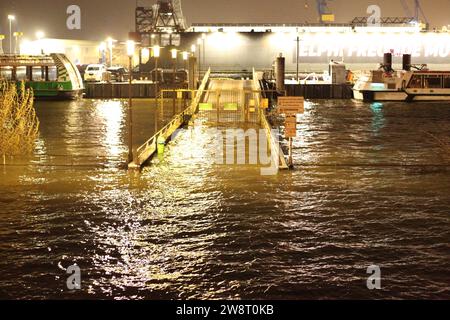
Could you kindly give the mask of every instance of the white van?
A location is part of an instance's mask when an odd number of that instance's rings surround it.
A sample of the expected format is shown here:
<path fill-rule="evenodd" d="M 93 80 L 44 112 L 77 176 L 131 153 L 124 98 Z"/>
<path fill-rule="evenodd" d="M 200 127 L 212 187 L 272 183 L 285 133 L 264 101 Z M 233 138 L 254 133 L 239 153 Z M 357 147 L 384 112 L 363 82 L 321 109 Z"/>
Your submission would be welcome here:
<path fill-rule="evenodd" d="M 107 69 L 105 65 L 99 64 L 89 64 L 85 71 L 84 78 L 85 82 L 90 82 L 90 81 L 94 82 L 98 82 L 103 81 L 106 73 L 107 73 Z"/>

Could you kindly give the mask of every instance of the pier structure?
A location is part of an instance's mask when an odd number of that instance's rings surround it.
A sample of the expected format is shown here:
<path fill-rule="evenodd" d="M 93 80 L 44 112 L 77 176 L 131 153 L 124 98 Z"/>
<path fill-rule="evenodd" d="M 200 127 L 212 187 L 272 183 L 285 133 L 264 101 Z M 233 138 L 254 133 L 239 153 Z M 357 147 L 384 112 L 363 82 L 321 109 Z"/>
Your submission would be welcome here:
<path fill-rule="evenodd" d="M 206 72 L 200 85 L 197 90 L 180 89 L 176 90 L 167 89 L 161 90 L 158 96 L 161 112 L 166 108 L 173 108 L 175 114 L 167 123 L 142 145 L 135 150 L 133 161 L 127 165 L 129 169 L 141 169 L 158 151 L 158 144 L 169 142 L 175 131 L 181 127 L 190 123 L 194 119 L 201 119 L 206 125 L 218 127 L 237 128 L 244 126 L 264 130 L 271 155 L 278 163 L 277 168 L 282 170 L 290 168 L 279 141 L 279 137 L 274 134 L 275 127 L 270 123 L 267 117 L 267 110 L 272 100 L 262 97 L 270 95 L 275 98 L 279 93 L 283 95 L 287 93 L 273 90 L 262 89 L 257 73 L 253 69 L 253 80 L 238 80 L 218 78 L 211 78 L 211 69 L 209 68 Z M 185 108 L 180 112 L 176 114 L 176 100 L 181 100 Z"/>

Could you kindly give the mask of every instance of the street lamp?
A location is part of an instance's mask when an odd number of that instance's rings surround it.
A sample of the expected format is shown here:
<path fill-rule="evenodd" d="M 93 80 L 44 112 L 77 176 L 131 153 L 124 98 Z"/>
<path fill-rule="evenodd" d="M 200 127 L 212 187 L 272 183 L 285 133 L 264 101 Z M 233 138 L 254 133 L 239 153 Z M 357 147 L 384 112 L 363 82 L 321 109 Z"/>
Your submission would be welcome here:
<path fill-rule="evenodd" d="M 6 37 L 2 34 L 0 34 L 0 54 L 3 54 L 3 47 L 2 43 L 5 38 Z"/>
<path fill-rule="evenodd" d="M 99 46 L 100 62 L 102 64 L 106 63 L 106 56 L 105 52 L 106 50 L 106 46 L 107 46 L 105 42 L 101 42 Z"/>
<path fill-rule="evenodd" d="M 160 56 L 160 51 L 161 49 L 159 45 L 157 45 L 152 48 L 153 50 L 153 56 L 155 59 L 155 71 L 156 75 L 155 82 L 155 108 L 156 106 L 155 113 L 155 135 L 158 131 L 158 95 L 159 91 L 158 84 L 158 60 Z"/>
<path fill-rule="evenodd" d="M 128 125 L 129 129 L 128 150 L 128 163 L 134 162 L 133 161 L 133 132 L 132 109 L 132 61 L 134 56 L 135 50 L 135 42 L 131 40 L 130 40 L 128 41 L 127 42 L 127 54 L 129 58 L 129 92 L 128 115 Z"/>
<path fill-rule="evenodd" d="M 107 40 L 109 52 L 110 67 L 114 66 L 113 65 L 113 44 L 114 40 L 110 37 L 108 37 Z"/>
<path fill-rule="evenodd" d="M 203 50 L 203 64 L 205 67 L 206 68 L 206 40 L 207 37 L 205 33 L 202 34 Z"/>
<path fill-rule="evenodd" d="M 188 73 L 187 66 L 187 62 L 189 58 L 189 53 L 188 51 L 184 51 L 182 52 L 182 56 L 184 63 L 184 69 L 186 73 L 187 76 Z M 187 77 L 186 80 L 187 82 Z"/>
<path fill-rule="evenodd" d="M 177 64 L 178 60 L 177 61 L 178 55 L 178 50 L 174 48 L 175 49 L 171 49 L 171 54 L 173 65 L 173 83 L 177 82 L 176 81 Z"/>
<path fill-rule="evenodd" d="M 147 63 L 150 57 L 150 50 L 147 48 L 142 48 L 141 53 L 142 63 L 145 64 Z"/>
<path fill-rule="evenodd" d="M 13 34 L 15 38 L 15 44 L 14 53 L 16 53 L 20 54 L 20 46 L 19 41 L 20 37 L 24 36 L 23 35 L 23 32 L 14 32 L 14 34 Z"/>
<path fill-rule="evenodd" d="M 10 36 L 9 40 L 10 44 L 9 51 L 10 54 L 13 53 L 12 46 L 12 21 L 16 20 L 14 15 L 8 15 L 9 25 L 9 38 Z"/>
<path fill-rule="evenodd" d="M 300 82 L 299 75 L 299 58 L 300 42 L 300 38 L 298 32 L 296 35 L 296 70 L 297 84 L 301 83 Z"/>
<path fill-rule="evenodd" d="M 199 75 L 200 76 L 202 67 L 201 58 L 201 51 L 202 39 L 200 38 L 197 39 L 197 44 L 199 48 L 198 49 L 198 61 L 199 59 L 198 63 Z"/>
<path fill-rule="evenodd" d="M 36 38 L 38 39 L 41 52 L 42 56 L 44 54 L 44 50 L 42 46 L 41 41 L 45 36 L 44 32 L 40 31 L 37 31 L 36 34 Z"/>

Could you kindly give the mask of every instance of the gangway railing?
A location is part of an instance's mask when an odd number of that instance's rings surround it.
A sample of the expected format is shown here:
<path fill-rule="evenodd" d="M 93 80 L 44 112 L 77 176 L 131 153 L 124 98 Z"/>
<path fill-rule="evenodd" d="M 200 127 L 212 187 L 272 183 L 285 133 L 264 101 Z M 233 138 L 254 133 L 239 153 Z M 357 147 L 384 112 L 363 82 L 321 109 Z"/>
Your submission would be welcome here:
<path fill-rule="evenodd" d="M 264 108 L 258 108 L 258 109 L 261 126 L 265 129 L 266 135 L 270 146 L 270 150 L 272 154 L 278 154 L 279 162 L 279 169 L 285 170 L 290 168 L 287 163 L 286 158 L 280 145 L 278 137 L 275 137 L 273 131 L 272 127 L 267 119 Z M 259 80 L 255 69 L 253 67 L 253 79 L 252 86 L 255 91 L 261 90 Z M 257 106 L 261 106 L 261 93 L 255 93 L 255 99 L 257 102 Z"/>
<path fill-rule="evenodd" d="M 157 150 L 158 144 L 162 139 L 166 143 L 174 132 L 188 120 L 186 119 L 190 119 L 195 112 L 197 112 L 199 104 L 201 100 L 209 80 L 211 70 L 208 69 L 198 89 L 194 98 L 186 109 L 172 118 L 172 120 L 136 150 L 133 161 L 128 164 L 128 168 L 141 168 L 154 154 Z"/>

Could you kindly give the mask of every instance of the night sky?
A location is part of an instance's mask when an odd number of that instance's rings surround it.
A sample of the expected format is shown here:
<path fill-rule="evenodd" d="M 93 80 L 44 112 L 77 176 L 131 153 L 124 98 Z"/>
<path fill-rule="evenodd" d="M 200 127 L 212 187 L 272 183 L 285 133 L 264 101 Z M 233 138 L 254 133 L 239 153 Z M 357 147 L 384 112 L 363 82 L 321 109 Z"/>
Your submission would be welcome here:
<path fill-rule="evenodd" d="M 134 30 L 134 8 L 137 0 L 123 0 L 119 1 L 99 0 L 0 0 L 1 19 L 0 26 L 0 33 L 8 34 L 7 14 L 14 13 L 17 17 L 17 27 L 24 32 L 26 38 L 32 39 L 37 29 L 45 31 L 47 37 L 95 40 L 103 39 L 107 36 L 112 36 L 118 39 L 126 39 L 128 31 Z M 183 10 L 188 23 L 216 23 L 220 22 L 229 23 L 286 23 L 317 22 L 317 17 L 314 0 L 183 0 Z M 337 22 L 349 22 L 356 16 L 364 16 L 368 5 L 377 4 L 381 7 L 383 16 L 406 16 L 399 0 L 353 0 L 334 0 L 329 4 L 336 16 Z M 450 0 L 421 0 L 424 10 L 432 27 L 439 27 L 450 24 Z M 76 4 L 80 6 L 82 11 L 82 31 L 71 31 L 66 28 L 66 8 L 71 4 Z M 151 4 L 157 1 L 138 1 L 142 4 Z M 407 0 L 412 10 L 413 0 Z M 305 2 L 309 2 L 309 9 L 305 10 Z"/>

